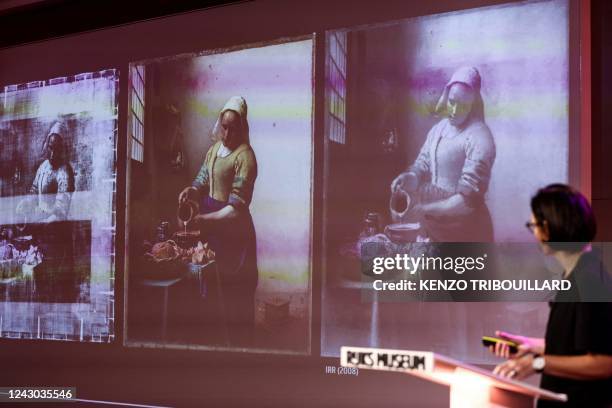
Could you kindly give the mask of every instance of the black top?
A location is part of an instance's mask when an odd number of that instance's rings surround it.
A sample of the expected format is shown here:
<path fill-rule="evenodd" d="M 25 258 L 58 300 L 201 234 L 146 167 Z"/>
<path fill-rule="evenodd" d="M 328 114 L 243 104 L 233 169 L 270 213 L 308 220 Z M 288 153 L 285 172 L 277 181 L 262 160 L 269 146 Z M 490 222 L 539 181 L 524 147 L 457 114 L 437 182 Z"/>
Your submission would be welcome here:
<path fill-rule="evenodd" d="M 568 356 L 589 354 L 587 353 L 612 355 L 612 303 L 606 302 L 579 302 L 579 300 L 595 296 L 591 291 L 594 281 L 599 281 L 599 288 L 604 290 L 597 290 L 596 296 L 608 295 L 608 299 L 612 302 L 612 294 L 609 284 L 610 280 L 606 277 L 607 273 L 603 267 L 598 253 L 593 251 L 583 255 L 569 277 L 572 284 L 572 291 L 560 292 L 550 305 L 551 309 L 547 325 L 545 340 L 546 354 Z M 540 400 L 537 407 L 612 407 L 612 377 L 602 380 L 575 380 L 543 374 L 541 380 L 541 387 L 554 392 L 564 393 L 568 395 L 568 404 L 563 404 Z M 585 294 L 584 287 L 589 288 Z"/>

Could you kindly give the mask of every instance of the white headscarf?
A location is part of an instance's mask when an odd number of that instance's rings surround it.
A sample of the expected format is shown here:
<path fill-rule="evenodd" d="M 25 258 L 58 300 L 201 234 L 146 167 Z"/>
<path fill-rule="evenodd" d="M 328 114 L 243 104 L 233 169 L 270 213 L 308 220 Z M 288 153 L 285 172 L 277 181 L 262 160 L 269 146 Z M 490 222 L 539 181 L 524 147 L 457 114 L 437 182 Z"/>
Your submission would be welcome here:
<path fill-rule="evenodd" d="M 56 121 L 50 129 L 48 133 L 48 136 L 55 134 L 62 136 L 65 132 L 65 128 L 62 122 L 60 121 Z"/>
<path fill-rule="evenodd" d="M 67 134 L 66 127 L 63 122 L 59 121 L 56 121 L 52 126 L 49 131 L 44 140 L 42 148 L 42 155 L 46 154 L 46 151 L 47 145 L 51 136 L 51 135 L 55 134 L 60 136 L 62 140 L 62 142 L 66 142 L 62 139 L 64 139 L 66 132 Z M 64 146 L 65 148 L 65 143 Z"/>
<path fill-rule="evenodd" d="M 242 138 L 242 142 L 248 144 L 250 143 L 249 136 L 249 128 L 247 118 L 247 104 L 244 98 L 240 96 L 231 96 L 229 99 L 221 110 L 215 124 L 212 132 L 213 140 L 217 141 L 220 140 L 219 135 L 221 131 L 221 122 L 223 114 L 227 111 L 230 110 L 238 114 L 241 120 Z"/>
<path fill-rule="evenodd" d="M 474 92 L 476 97 L 473 105 L 472 106 L 472 111 L 470 115 L 484 121 L 484 112 L 481 94 L 480 95 L 481 83 L 481 77 L 478 71 L 475 67 L 469 67 L 462 67 L 456 70 L 447 83 L 437 104 L 435 110 L 436 113 L 443 113 L 446 109 L 449 92 L 452 85 L 456 83 L 461 83 L 471 88 Z"/>

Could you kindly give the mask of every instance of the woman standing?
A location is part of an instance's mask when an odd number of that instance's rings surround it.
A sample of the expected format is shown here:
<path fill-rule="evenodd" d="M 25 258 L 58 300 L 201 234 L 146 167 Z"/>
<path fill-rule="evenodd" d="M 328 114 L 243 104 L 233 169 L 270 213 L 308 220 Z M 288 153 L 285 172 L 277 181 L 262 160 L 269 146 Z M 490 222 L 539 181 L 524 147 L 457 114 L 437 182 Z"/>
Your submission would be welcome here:
<path fill-rule="evenodd" d="M 465 67 L 457 70 L 446 84 L 435 111 L 446 116 L 430 130 L 417 158 L 409 169 L 394 179 L 391 185 L 392 192 L 401 189 L 410 194 L 414 193 L 417 203 L 411 211 L 412 216 L 420 221 L 428 237 L 435 242 L 490 242 L 494 239 L 491 219 L 485 200 L 496 152 L 493 137 L 484 120 L 484 111 L 482 98 L 480 94 L 481 78 L 477 68 Z"/>
<path fill-rule="evenodd" d="M 554 184 L 539 190 L 531 202 L 532 216 L 527 226 L 533 233 L 545 254 L 553 256 L 564 269 L 564 278 L 571 282 L 571 290 L 559 292 L 551 303 L 545 338 L 530 338 L 497 331 L 498 336 L 519 344 L 517 354 L 510 355 L 508 346 L 499 344 L 490 351 L 509 359 L 495 368 L 494 372 L 502 376 L 520 379 L 535 373 L 542 373 L 541 388 L 568 395 L 568 403 L 559 406 L 567 407 L 612 407 L 612 302 L 612 285 L 607 271 L 603 266 L 600 255 L 589 243 L 595 237 L 596 225 L 592 209 L 584 196 L 569 186 Z M 539 401 L 538 407 L 558 406 L 558 403 Z"/>
<path fill-rule="evenodd" d="M 212 134 L 219 140 L 208 150 L 203 164 L 191 186 L 185 188 L 179 195 L 179 204 L 183 203 L 195 194 L 200 203 L 200 214 L 194 218 L 193 223 L 201 231 L 203 239 L 207 241 L 216 254 L 215 258 L 220 274 L 231 345 L 250 345 L 254 324 L 254 296 L 258 278 L 255 231 L 249 208 L 257 175 L 257 164 L 255 154 L 249 143 L 249 131 L 246 100 L 239 96 L 229 98 L 219 115 Z"/>
<path fill-rule="evenodd" d="M 44 160 L 39 166 L 29 192 L 30 196 L 17 206 L 16 212 L 26 216 L 29 223 L 36 223 L 31 228 L 40 241 L 39 247 L 44 260 L 35 267 L 33 272 L 38 301 L 45 302 L 77 302 L 80 292 L 80 284 L 84 278 L 75 270 L 73 226 L 68 220 L 72 197 L 75 190 L 75 182 L 74 171 L 67 157 L 67 146 L 65 138 L 68 132 L 64 124 L 60 122 L 55 122 L 44 139 L 42 148 Z"/>

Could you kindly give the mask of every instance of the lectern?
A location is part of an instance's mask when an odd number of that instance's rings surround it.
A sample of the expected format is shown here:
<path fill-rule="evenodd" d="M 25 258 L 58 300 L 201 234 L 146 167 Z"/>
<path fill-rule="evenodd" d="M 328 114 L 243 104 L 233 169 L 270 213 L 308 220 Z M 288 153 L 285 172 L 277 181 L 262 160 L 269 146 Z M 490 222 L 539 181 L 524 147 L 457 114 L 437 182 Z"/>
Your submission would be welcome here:
<path fill-rule="evenodd" d="M 449 407 L 454 408 L 498 408 L 502 407 L 523 408 L 532 408 L 537 398 L 559 401 L 567 401 L 567 395 L 550 392 L 520 381 L 503 378 L 483 369 L 431 352 L 353 347 L 341 347 L 341 365 L 345 367 L 356 367 L 362 369 L 369 369 L 401 372 L 409 374 L 450 387 L 450 394 Z"/>

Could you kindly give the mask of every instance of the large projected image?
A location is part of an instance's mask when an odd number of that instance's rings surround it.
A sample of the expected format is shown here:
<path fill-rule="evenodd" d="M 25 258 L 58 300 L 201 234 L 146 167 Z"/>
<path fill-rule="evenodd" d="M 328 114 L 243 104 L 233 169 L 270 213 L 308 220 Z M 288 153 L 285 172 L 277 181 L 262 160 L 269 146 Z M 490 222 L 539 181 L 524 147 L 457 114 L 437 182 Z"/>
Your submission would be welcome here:
<path fill-rule="evenodd" d="M 116 94 L 118 75 L 113 69 L 3 87 L 0 109 L 0 246 L 0 337 L 110 342 L 114 337 L 114 290 L 115 192 L 116 172 L 115 161 L 117 114 Z"/>
<path fill-rule="evenodd" d="M 536 246 L 516 252 L 516 243 L 533 241 L 523 224 L 530 216 L 529 201 L 537 189 L 553 182 L 568 182 L 571 157 L 569 127 L 569 24 L 567 0 L 555 0 L 510 4 L 422 17 L 374 27 L 327 32 L 326 91 L 326 150 L 325 283 L 323 299 L 322 353 L 336 356 L 343 345 L 431 350 L 473 362 L 489 363 L 494 361 L 479 344 L 480 336 L 493 333 L 501 316 L 513 316 L 514 331 L 525 333 L 545 327 L 547 304 L 471 303 L 403 303 L 363 302 L 362 291 L 366 287 L 359 264 L 360 246 L 366 242 L 408 244 L 413 256 L 445 253 L 451 256 L 467 256 L 494 250 L 488 261 L 492 271 L 507 267 L 527 276 L 534 270 L 549 270 Z M 473 243 L 459 251 L 448 243 Z"/>
<path fill-rule="evenodd" d="M 276 350 L 303 353 L 310 349 L 310 333 L 312 120 L 312 39 L 177 57 L 131 64 L 129 133 L 128 230 L 129 248 L 127 268 L 126 341 L 128 345 Z"/>

